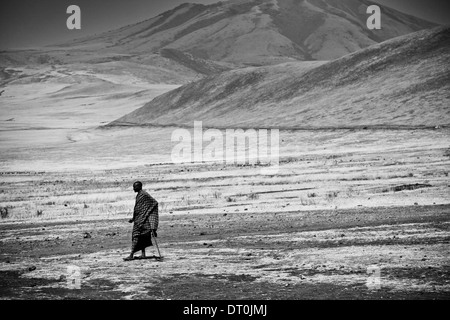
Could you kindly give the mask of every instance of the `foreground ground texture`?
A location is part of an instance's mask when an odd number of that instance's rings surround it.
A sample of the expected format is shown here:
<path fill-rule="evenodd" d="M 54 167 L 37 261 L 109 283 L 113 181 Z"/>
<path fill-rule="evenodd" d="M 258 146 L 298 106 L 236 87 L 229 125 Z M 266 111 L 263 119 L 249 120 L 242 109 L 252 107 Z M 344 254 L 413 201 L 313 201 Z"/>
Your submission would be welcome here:
<path fill-rule="evenodd" d="M 227 165 L 219 163 L 170 164 L 170 129 L 125 128 L 79 134 L 69 143 L 22 149 L 8 146 L 8 152 L 2 153 L 3 168 L 0 192 L 2 215 L 0 222 L 0 299 L 394 299 L 450 299 L 450 215 L 448 170 L 450 159 L 447 130 L 339 130 L 280 132 L 280 168 L 272 174 L 261 174 L 261 167 L 249 165 Z M 142 180 L 145 188 L 159 201 L 161 220 L 157 238 L 164 261 L 152 259 L 123 262 L 131 246 L 131 225 L 127 223 L 134 204 L 132 182 Z M 81 289 L 70 289 L 67 284 L 69 266 L 81 267 Z M 158 255 L 154 246 L 147 251 L 148 256 Z M 27 163 L 30 169 L 40 167 L 42 171 L 26 171 Z M 379 270 L 379 278 L 367 271 Z M 120 146 L 121 152 L 114 152 L 114 146 Z"/>
<path fill-rule="evenodd" d="M 286 299 L 450 299 L 450 275 L 449 254 L 450 232 L 449 206 L 371 208 L 352 210 L 315 211 L 254 214 L 246 213 L 166 216 L 162 218 L 158 239 L 164 261 L 152 259 L 124 262 L 130 242 L 130 227 L 124 219 L 1 225 L 1 231 L 0 297 L 4 299 Z M 81 289 L 69 289 L 66 277 L 68 265 L 81 267 Z M 370 276 L 366 270 L 373 265 L 380 268 L 380 287 L 367 286 Z M 148 255 L 157 254 L 156 248 L 149 248 Z"/>

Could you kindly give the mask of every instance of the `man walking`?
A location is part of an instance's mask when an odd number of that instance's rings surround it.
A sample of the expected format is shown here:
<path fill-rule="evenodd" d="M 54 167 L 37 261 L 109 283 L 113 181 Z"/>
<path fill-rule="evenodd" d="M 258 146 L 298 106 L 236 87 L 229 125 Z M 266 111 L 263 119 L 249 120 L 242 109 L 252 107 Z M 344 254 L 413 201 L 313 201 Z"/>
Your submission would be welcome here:
<path fill-rule="evenodd" d="M 152 245 L 152 232 L 154 237 L 157 237 L 156 231 L 158 227 L 159 220 L 158 211 L 158 203 L 155 199 L 142 189 L 142 183 L 138 181 L 133 184 L 133 190 L 137 193 L 133 216 L 133 217 L 129 222 L 134 224 L 132 234 L 132 247 L 130 255 L 123 260 L 127 261 L 133 260 L 133 256 L 135 252 L 142 251 L 141 258 L 145 258 L 145 248 Z"/>

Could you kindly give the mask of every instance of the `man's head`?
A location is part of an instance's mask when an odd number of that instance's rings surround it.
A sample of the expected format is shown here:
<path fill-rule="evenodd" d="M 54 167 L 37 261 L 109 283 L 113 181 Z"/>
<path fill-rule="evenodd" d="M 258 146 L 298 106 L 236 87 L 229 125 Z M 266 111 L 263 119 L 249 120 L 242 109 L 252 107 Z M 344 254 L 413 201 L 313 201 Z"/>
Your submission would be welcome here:
<path fill-rule="evenodd" d="M 133 185 L 133 190 L 136 192 L 138 192 L 142 190 L 142 183 L 140 181 L 136 181 Z"/>

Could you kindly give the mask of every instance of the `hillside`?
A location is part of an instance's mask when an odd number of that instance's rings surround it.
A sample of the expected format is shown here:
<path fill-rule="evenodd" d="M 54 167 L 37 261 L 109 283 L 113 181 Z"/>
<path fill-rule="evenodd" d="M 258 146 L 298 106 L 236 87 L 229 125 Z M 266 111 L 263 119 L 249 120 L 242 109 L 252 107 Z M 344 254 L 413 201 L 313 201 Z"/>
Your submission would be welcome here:
<path fill-rule="evenodd" d="M 401 13 L 387 7 L 383 7 L 382 29 L 372 32 L 366 28 L 366 8 L 369 3 L 365 0 L 231 0 L 210 5 L 192 4 L 186 3 L 147 20 L 104 33 L 41 48 L 5 51 L 0 52 L 0 87 L 13 82 L 18 77 L 25 78 L 28 74 L 21 69 L 33 69 L 33 74 L 49 67 L 56 70 L 61 69 L 70 77 L 70 73 L 87 72 L 93 75 L 132 75 L 137 81 L 152 84 L 184 84 L 197 80 L 206 75 L 212 75 L 237 68 L 268 65 L 300 61 L 322 61 L 335 59 L 388 39 L 435 26 L 431 23 Z M 53 75 L 41 74 L 46 79 Z"/>
<path fill-rule="evenodd" d="M 383 6 L 382 30 L 370 31 L 366 26 L 367 15 L 366 9 L 371 3 L 365 0 L 232 0 L 209 5 L 193 4 L 187 3 L 147 20 L 99 35 L 91 36 L 70 44 L 72 46 L 89 50 L 105 51 L 139 55 L 151 53 L 159 53 L 163 48 L 187 53 L 201 59 L 251 66 L 267 65 L 296 60 L 332 60 L 375 44 L 392 38 L 435 26 L 431 23 L 399 12 Z"/>
<path fill-rule="evenodd" d="M 374 126 L 433 126 L 450 124 L 450 27 L 441 27 L 430 30 L 422 31 L 378 44 L 325 64 L 297 62 L 265 67 L 236 70 L 209 77 L 181 87 L 156 98 L 141 108 L 111 123 L 111 125 L 167 125 L 174 124 L 191 126 L 194 121 L 203 121 L 205 126 L 226 127 L 271 127 L 294 128 Z"/>

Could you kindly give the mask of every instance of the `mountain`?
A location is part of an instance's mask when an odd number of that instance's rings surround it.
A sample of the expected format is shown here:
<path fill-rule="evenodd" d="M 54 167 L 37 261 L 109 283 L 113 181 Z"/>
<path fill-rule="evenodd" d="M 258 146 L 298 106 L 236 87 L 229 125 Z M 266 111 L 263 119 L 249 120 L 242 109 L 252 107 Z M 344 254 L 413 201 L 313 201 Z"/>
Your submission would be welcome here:
<path fill-rule="evenodd" d="M 438 27 L 383 42 L 327 63 L 315 62 L 299 62 L 229 71 L 194 82 L 157 97 L 146 105 L 115 121 L 110 125 L 179 125 L 192 126 L 193 121 L 202 121 L 205 127 L 257 127 L 306 128 L 373 126 L 433 126 L 450 124 L 450 27 Z"/>
<path fill-rule="evenodd" d="M 99 35 L 88 37 L 70 44 L 85 50 L 91 48 L 100 52 L 105 51 L 139 55 L 169 50 L 191 54 L 197 58 L 241 65 L 266 65 L 297 60 L 332 60 L 392 38 L 436 26 L 431 23 L 402 13 L 387 7 L 382 7 L 382 29 L 371 31 L 366 26 L 368 15 L 365 8 L 372 3 L 365 0 L 233 0 L 209 5 L 187 3 L 147 20 Z"/>
<path fill-rule="evenodd" d="M 369 31 L 366 26 L 366 8 L 370 3 L 364 0 L 232 0 L 209 5 L 186 3 L 147 20 L 104 33 L 41 48 L 0 52 L 0 87 L 15 80 L 15 76 L 7 73 L 6 68 L 32 67 L 37 70 L 46 66 L 68 69 L 77 72 L 132 74 L 137 80 L 151 83 L 184 84 L 202 77 L 241 67 L 271 65 L 295 61 L 332 60 L 385 40 L 435 26 L 431 23 L 407 15 L 386 7 L 382 7 L 382 30 Z"/>

